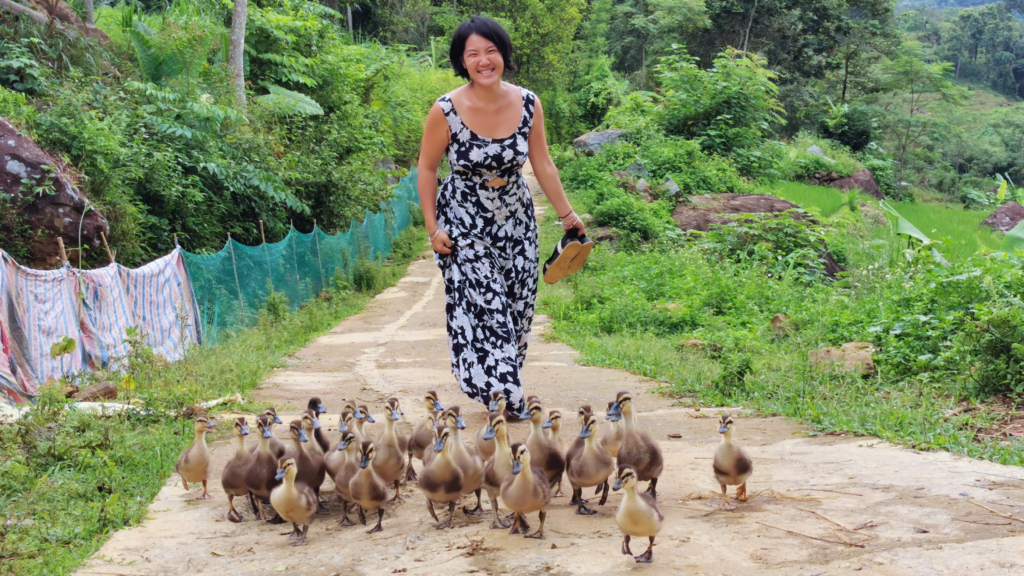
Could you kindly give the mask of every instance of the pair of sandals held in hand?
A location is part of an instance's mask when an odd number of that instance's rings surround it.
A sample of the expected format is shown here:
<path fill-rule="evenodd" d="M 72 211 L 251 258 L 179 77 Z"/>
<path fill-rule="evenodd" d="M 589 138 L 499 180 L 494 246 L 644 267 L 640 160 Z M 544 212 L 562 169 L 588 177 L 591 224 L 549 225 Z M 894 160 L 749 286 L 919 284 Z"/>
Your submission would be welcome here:
<path fill-rule="evenodd" d="M 585 235 L 581 236 L 576 228 L 569 229 L 556 246 L 552 255 L 545 263 L 543 269 L 543 278 L 546 283 L 553 284 L 582 268 L 595 243 Z"/>

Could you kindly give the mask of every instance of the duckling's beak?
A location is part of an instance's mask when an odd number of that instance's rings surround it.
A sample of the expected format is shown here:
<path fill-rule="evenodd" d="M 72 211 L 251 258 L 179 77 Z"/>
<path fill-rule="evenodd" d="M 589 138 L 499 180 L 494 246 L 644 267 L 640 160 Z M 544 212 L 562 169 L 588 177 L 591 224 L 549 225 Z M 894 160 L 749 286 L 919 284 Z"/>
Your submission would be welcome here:
<path fill-rule="evenodd" d="M 728 426 L 725 424 L 721 424 L 719 430 L 719 434 L 724 434 L 728 432 Z"/>
<path fill-rule="evenodd" d="M 360 466 L 363 470 L 364 469 L 368 467 L 370 463 L 370 459 L 365 455 L 363 455 L 360 462 Z"/>
<path fill-rule="evenodd" d="M 611 417 L 612 421 L 617 421 L 617 417 L 616 419 L 615 416 L 621 416 L 622 408 L 621 403 L 615 402 L 612 406 L 608 411 L 607 416 Z"/>
<path fill-rule="evenodd" d="M 442 411 L 444 410 L 444 408 L 440 402 L 438 401 L 440 400 L 435 399 L 433 403 L 434 407 L 435 410 Z"/>
<path fill-rule="evenodd" d="M 547 419 L 541 427 L 545 429 L 550 428 L 553 426 L 553 422 L 551 419 Z"/>
<path fill-rule="evenodd" d="M 272 438 L 272 434 L 269 428 L 262 428 L 262 437 L 265 438 Z"/>
<path fill-rule="evenodd" d="M 340 432 L 344 432 L 349 431 L 348 424 L 346 421 L 342 421 L 340 425 L 339 430 Z"/>
<path fill-rule="evenodd" d="M 456 416 L 456 427 L 461 430 L 466 429 L 467 427 L 463 420 L 460 416 Z"/>
<path fill-rule="evenodd" d="M 277 415 L 275 414 L 273 418 L 273 422 L 276 424 L 283 424 L 283 420 Z"/>
<path fill-rule="evenodd" d="M 621 411 L 616 413 L 611 413 L 610 412 L 608 416 L 606 416 L 610 421 L 615 422 L 619 421 L 623 418 L 622 417 Z"/>
<path fill-rule="evenodd" d="M 614 490 L 621 490 L 624 484 L 622 478 L 617 478 L 612 488 Z"/>
<path fill-rule="evenodd" d="M 249 434 L 250 430 L 248 426 L 246 425 L 242 425 L 240 429 L 240 431 L 241 435 L 245 436 Z"/>
<path fill-rule="evenodd" d="M 489 404 L 488 405 L 488 410 L 492 412 L 497 411 L 499 404 L 500 403 L 496 400 L 491 400 Z"/>
<path fill-rule="evenodd" d="M 353 413 L 353 417 L 357 419 L 362 419 L 366 417 L 363 413 L 359 408 L 356 408 Z"/>
<path fill-rule="evenodd" d="M 282 480 L 285 476 L 285 470 L 283 469 L 278 469 L 276 474 L 275 476 L 275 480 Z"/>
<path fill-rule="evenodd" d="M 342 451 L 346 450 L 349 445 L 349 442 L 345 440 L 341 440 L 337 448 L 337 451 Z"/>
<path fill-rule="evenodd" d="M 583 426 L 582 430 L 579 436 L 579 438 L 584 439 L 588 438 L 591 434 L 591 430 L 589 426 Z"/>
<path fill-rule="evenodd" d="M 316 408 L 317 414 L 320 414 L 327 413 L 327 409 L 325 407 L 322 403 L 319 403 Z"/>
<path fill-rule="evenodd" d="M 364 413 L 364 417 L 367 423 L 375 423 L 375 419 L 368 413 Z"/>
<path fill-rule="evenodd" d="M 435 443 L 434 450 L 436 452 L 440 452 L 443 450 L 444 444 L 444 439 L 442 438 L 438 438 Z"/>
<path fill-rule="evenodd" d="M 521 460 L 515 459 L 513 463 L 513 466 L 511 471 L 514 475 L 518 474 L 522 471 L 523 467 Z"/>
<path fill-rule="evenodd" d="M 313 420 L 312 418 L 312 428 L 315 430 L 321 429 L 322 427 L 318 419 L 314 418 Z"/>
<path fill-rule="evenodd" d="M 391 420 L 396 421 L 398 421 L 400 418 L 399 412 L 396 410 L 392 409 L 390 412 L 390 416 Z"/>
<path fill-rule="evenodd" d="M 484 440 L 489 440 L 493 439 L 496 435 L 496 429 L 492 426 L 488 426 L 486 431 L 483 437 Z"/>
<path fill-rule="evenodd" d="M 300 441 L 303 442 L 308 442 L 309 440 L 308 436 L 305 434 L 304 430 L 299 429 L 301 430 L 298 431 L 298 436 Z"/>

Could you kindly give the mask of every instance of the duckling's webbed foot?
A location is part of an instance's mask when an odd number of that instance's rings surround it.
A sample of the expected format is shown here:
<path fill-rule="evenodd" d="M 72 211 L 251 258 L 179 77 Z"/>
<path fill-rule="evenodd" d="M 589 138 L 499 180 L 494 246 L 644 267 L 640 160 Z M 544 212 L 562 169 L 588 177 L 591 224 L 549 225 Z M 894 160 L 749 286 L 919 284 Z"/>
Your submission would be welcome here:
<path fill-rule="evenodd" d="M 658 478 L 651 478 L 647 491 L 653 498 L 657 499 L 657 494 L 656 487 Z"/>
<path fill-rule="evenodd" d="M 348 502 L 342 500 L 342 508 L 343 518 L 339 522 L 339 526 L 342 527 L 354 526 L 355 524 L 348 516 Z"/>
<path fill-rule="evenodd" d="M 296 534 L 297 536 L 294 542 L 291 543 L 292 546 L 302 546 L 307 544 L 306 535 L 310 526 L 305 524 L 301 530 L 296 525 Z"/>
<path fill-rule="evenodd" d="M 244 520 L 239 513 L 232 507 L 229 511 L 227 515 L 228 520 L 234 523 L 240 523 Z"/>
<path fill-rule="evenodd" d="M 404 502 L 400 495 L 400 481 L 395 479 L 394 483 L 395 489 L 395 496 L 386 503 L 390 504 L 395 504 L 399 503 Z"/>
<path fill-rule="evenodd" d="M 577 515 L 592 515 L 596 514 L 596 511 L 592 509 L 587 507 L 581 500 L 578 504 L 576 512 Z"/>
<path fill-rule="evenodd" d="M 649 546 L 645 553 L 639 556 L 635 557 L 635 562 L 640 563 L 648 563 L 652 562 L 654 541 L 655 537 L 651 536 L 649 539 Z"/>
<path fill-rule="evenodd" d="M 413 466 L 413 457 L 412 453 L 409 453 L 409 458 L 407 467 L 406 472 L 406 478 L 407 482 L 417 482 L 418 478 Z"/>
<path fill-rule="evenodd" d="M 275 516 L 271 519 L 267 521 L 268 523 L 273 525 L 282 524 L 286 523 L 286 522 L 280 515 L 275 512 Z"/>
<path fill-rule="evenodd" d="M 563 497 L 567 495 L 562 492 L 562 482 L 561 477 L 558 481 L 558 484 L 556 490 L 554 494 L 552 494 L 552 497 Z"/>
<path fill-rule="evenodd" d="M 380 507 L 378 510 L 378 521 L 375 527 L 366 533 L 371 534 L 382 531 L 382 520 L 384 516 L 384 507 Z"/>
<path fill-rule="evenodd" d="M 295 540 L 301 537 L 301 530 L 298 524 L 293 523 L 293 530 L 288 536 L 288 540 Z"/>
<path fill-rule="evenodd" d="M 528 526 L 523 526 L 526 524 L 524 516 L 523 516 L 518 513 L 513 513 L 514 516 L 510 532 L 509 531 L 510 535 L 517 535 L 524 534 L 528 531 Z"/>
<path fill-rule="evenodd" d="M 467 507 L 463 507 L 464 514 L 469 515 L 478 515 L 486 513 L 482 507 L 481 496 L 482 490 L 478 488 L 475 492 L 477 497 L 477 503 L 476 507 L 472 509 L 468 509 Z"/>
<path fill-rule="evenodd" d="M 489 528 L 493 529 L 507 529 L 511 526 L 509 523 L 500 519 L 499 514 L 498 504 L 496 499 L 492 498 L 491 501 L 491 505 L 494 517 L 494 520 Z"/>
<path fill-rule="evenodd" d="M 574 488 L 572 496 L 570 501 L 570 505 L 579 505 L 581 500 L 582 488 Z"/>
<path fill-rule="evenodd" d="M 540 539 L 544 539 L 543 530 L 546 517 L 546 512 L 542 510 L 539 512 L 539 516 L 540 524 L 537 531 L 532 534 L 528 534 L 524 536 L 525 538 Z"/>
<path fill-rule="evenodd" d="M 630 549 L 630 545 L 629 545 L 631 537 L 628 534 L 624 536 L 623 542 L 621 548 L 621 553 L 625 555 L 634 556 Z"/>
<path fill-rule="evenodd" d="M 439 518 L 438 518 L 434 509 L 434 506 L 432 501 L 428 498 L 427 500 L 427 504 L 428 510 L 431 516 L 434 520 L 435 522 L 439 522 Z"/>
<path fill-rule="evenodd" d="M 743 484 L 737 487 L 736 492 L 736 499 L 740 501 L 747 501 L 747 494 L 746 483 L 744 482 Z"/>
<path fill-rule="evenodd" d="M 197 499 L 202 500 L 211 499 L 212 497 L 208 492 L 207 485 L 207 481 L 203 479 L 202 483 L 203 489 L 203 494 Z"/>
<path fill-rule="evenodd" d="M 454 527 L 453 520 L 454 512 L 456 505 L 456 501 L 452 501 L 448 503 L 449 514 L 448 519 L 444 522 L 439 523 L 434 526 L 437 530 L 445 529 L 449 529 Z"/>
<path fill-rule="evenodd" d="M 251 492 L 247 492 L 247 497 L 252 511 L 258 520 L 266 519 L 261 517 L 261 512 L 257 505 L 255 496 Z"/>
<path fill-rule="evenodd" d="M 366 525 L 366 521 L 365 510 L 360 506 L 358 509 L 358 515 L 360 523 L 365 526 Z"/>

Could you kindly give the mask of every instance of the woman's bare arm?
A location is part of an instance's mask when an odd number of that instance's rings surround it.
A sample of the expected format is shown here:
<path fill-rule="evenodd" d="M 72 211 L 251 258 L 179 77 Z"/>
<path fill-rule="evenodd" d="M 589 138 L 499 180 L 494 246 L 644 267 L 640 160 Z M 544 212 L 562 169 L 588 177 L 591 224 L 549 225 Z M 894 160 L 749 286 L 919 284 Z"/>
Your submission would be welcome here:
<path fill-rule="evenodd" d="M 439 165 L 449 141 L 450 133 L 446 118 L 438 103 L 435 103 L 428 114 L 425 125 L 418 165 L 418 191 L 427 229 L 430 234 L 432 248 L 440 254 L 450 254 L 451 242 L 446 231 L 439 230 L 436 215 L 436 205 L 438 188 L 437 175 Z"/>
<path fill-rule="evenodd" d="M 585 228 L 581 220 L 576 217 L 566 196 L 558 174 L 558 170 L 550 156 L 547 145 L 544 124 L 543 110 L 539 99 L 535 99 L 535 108 L 532 128 L 529 137 L 529 159 L 542 190 L 562 220 L 563 226 L 566 230 L 576 228 L 581 236 L 585 232 Z"/>

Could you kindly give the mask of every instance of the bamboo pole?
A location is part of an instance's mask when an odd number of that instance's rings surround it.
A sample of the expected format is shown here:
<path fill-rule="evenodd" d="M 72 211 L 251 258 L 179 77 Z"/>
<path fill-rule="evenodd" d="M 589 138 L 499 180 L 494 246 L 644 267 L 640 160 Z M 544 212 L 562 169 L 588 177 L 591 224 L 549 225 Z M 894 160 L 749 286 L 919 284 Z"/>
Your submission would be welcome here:
<path fill-rule="evenodd" d="M 59 249 L 59 257 L 63 265 L 69 263 L 62 238 L 58 236 L 57 241 Z"/>
<path fill-rule="evenodd" d="M 114 264 L 115 260 L 114 256 L 110 249 L 104 233 L 102 230 L 100 233 L 102 242 L 105 249 L 108 255 L 109 261 L 110 259 L 110 264 Z"/>
<path fill-rule="evenodd" d="M 274 288 L 272 276 L 272 268 L 267 247 L 267 243 L 265 238 L 263 222 L 262 218 L 259 222 L 262 244 L 268 269 L 268 277 L 269 287 L 271 291 L 274 291 Z"/>
<path fill-rule="evenodd" d="M 234 274 L 239 300 L 242 317 L 244 324 L 245 316 L 244 301 L 240 286 L 235 255 L 233 249 L 232 241 L 230 232 L 228 232 L 228 238 L 227 242 L 231 255 Z"/>
<path fill-rule="evenodd" d="M 315 218 L 314 221 L 314 226 L 313 233 L 316 244 L 318 257 L 318 262 L 321 278 L 321 290 L 325 290 L 327 287 L 324 274 L 321 255 L 320 247 L 317 234 L 316 236 L 317 226 Z"/>
<path fill-rule="evenodd" d="M 296 286 L 298 286 L 300 282 L 300 278 L 297 263 L 298 260 L 297 249 L 295 246 L 295 241 L 293 237 L 293 232 L 295 231 L 294 224 L 293 220 L 290 219 L 290 227 L 289 236 L 288 236 L 291 240 L 291 244 L 293 248 L 293 263 L 294 269 L 296 276 Z"/>

